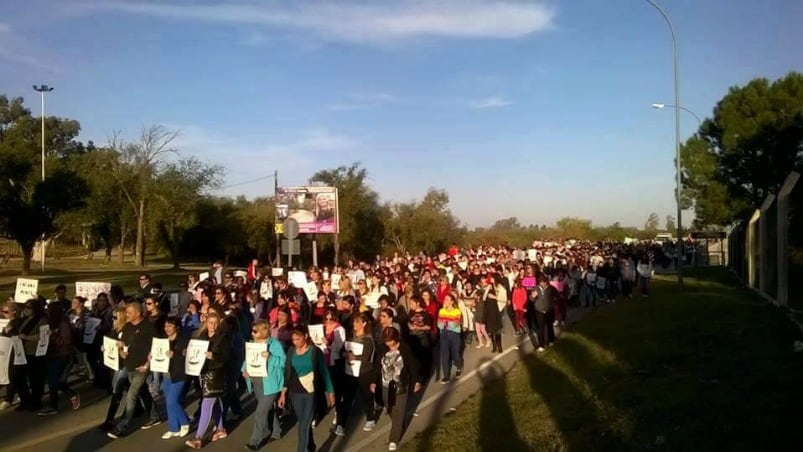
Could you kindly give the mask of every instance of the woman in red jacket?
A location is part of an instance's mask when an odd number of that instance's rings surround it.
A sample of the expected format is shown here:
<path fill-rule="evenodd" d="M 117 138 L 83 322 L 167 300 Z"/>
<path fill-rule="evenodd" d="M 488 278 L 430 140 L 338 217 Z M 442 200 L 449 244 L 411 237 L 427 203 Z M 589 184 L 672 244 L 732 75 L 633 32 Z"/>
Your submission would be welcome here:
<path fill-rule="evenodd" d="M 514 327 L 516 331 L 516 335 L 524 334 L 526 327 L 526 316 L 527 290 L 522 285 L 522 280 L 518 277 L 514 283 L 514 288 L 512 292 L 512 303 L 515 316 L 515 323 Z"/>

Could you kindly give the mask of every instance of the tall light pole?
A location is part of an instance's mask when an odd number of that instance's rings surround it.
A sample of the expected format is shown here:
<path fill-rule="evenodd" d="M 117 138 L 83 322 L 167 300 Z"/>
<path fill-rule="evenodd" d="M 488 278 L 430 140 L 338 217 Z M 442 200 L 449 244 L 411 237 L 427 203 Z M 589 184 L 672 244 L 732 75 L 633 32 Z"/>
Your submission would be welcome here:
<path fill-rule="evenodd" d="M 682 215 L 681 192 L 682 185 L 681 174 L 680 135 L 680 108 L 675 108 L 675 132 L 676 194 L 677 216 L 677 244 L 678 264 L 677 269 L 678 283 L 681 289 L 683 288 L 683 265 L 684 247 L 682 237 Z M 674 94 L 674 106 L 681 106 L 679 91 L 679 74 L 677 44 L 677 40 L 674 28 L 670 19 L 663 9 L 653 0 L 645 0 L 657 10 L 667 23 L 672 38 L 673 50 Z"/>
<path fill-rule="evenodd" d="M 671 108 L 680 109 L 690 114 L 698 121 L 699 125 L 702 125 L 702 121 L 699 116 L 689 109 L 685 107 L 668 104 L 660 103 L 653 103 L 652 106 L 654 109 L 658 109 Z"/>
<path fill-rule="evenodd" d="M 53 91 L 54 88 L 43 84 L 41 86 L 33 85 L 34 90 L 40 93 L 41 97 L 41 178 L 43 183 L 45 180 L 45 164 L 46 160 L 45 143 L 45 93 Z M 46 247 L 44 237 L 42 237 L 41 246 L 41 267 L 43 273 L 45 269 Z"/>

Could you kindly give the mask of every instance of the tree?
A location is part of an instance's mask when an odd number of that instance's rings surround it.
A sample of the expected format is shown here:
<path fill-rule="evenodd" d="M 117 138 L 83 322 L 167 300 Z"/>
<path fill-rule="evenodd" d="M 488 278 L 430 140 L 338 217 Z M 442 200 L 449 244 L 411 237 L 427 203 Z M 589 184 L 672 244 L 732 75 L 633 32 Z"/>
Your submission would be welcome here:
<path fill-rule="evenodd" d="M 653 232 L 659 229 L 660 220 L 658 214 L 654 212 L 651 212 L 645 224 L 644 229 L 649 232 Z"/>
<path fill-rule="evenodd" d="M 196 207 L 201 197 L 220 186 L 223 168 L 215 165 L 206 164 L 193 157 L 181 159 L 177 162 L 164 164 L 155 177 L 155 181 L 152 191 L 151 214 L 160 238 L 170 255 L 174 270 L 178 269 L 180 265 L 182 241 L 186 232 L 197 223 Z"/>
<path fill-rule="evenodd" d="M 133 142 L 126 142 L 116 133 L 110 139 L 109 147 L 117 151 L 119 155 L 119 161 L 112 172 L 124 194 L 136 218 L 136 234 L 135 257 L 137 265 L 145 266 L 145 236 L 147 207 L 151 199 L 154 177 L 163 163 L 166 156 L 176 152 L 170 145 L 180 133 L 160 125 L 153 125 L 142 130 L 137 141 Z M 134 180 L 129 177 L 133 174 Z"/>
<path fill-rule="evenodd" d="M 335 235 L 333 244 L 334 250 L 335 262 L 341 262 L 345 259 L 358 259 L 369 260 L 374 258 L 381 250 L 382 242 L 384 234 L 382 217 L 384 213 L 378 199 L 378 194 L 367 185 L 368 174 L 366 169 L 358 161 L 349 166 L 341 166 L 333 169 L 321 170 L 315 173 L 310 179 L 310 183 L 318 183 L 338 188 L 338 201 L 340 229 L 340 233 Z M 326 246 L 329 239 L 318 237 L 322 246 Z"/>
<path fill-rule="evenodd" d="M 711 118 L 704 121 L 697 134 L 684 144 L 681 155 L 687 195 L 694 200 L 697 218 L 696 225 L 715 224 L 724 225 L 744 216 L 761 204 L 768 194 L 776 192 L 791 170 L 803 168 L 803 74 L 792 73 L 771 83 L 765 78 L 754 79 L 742 87 L 733 87 L 718 103 Z"/>
<path fill-rule="evenodd" d="M 430 254 L 446 250 L 451 243 L 462 241 L 464 230 L 448 208 L 449 198 L 447 191 L 431 188 L 420 202 L 399 203 L 387 206 L 384 224 L 385 237 L 388 241 L 386 248 L 387 252 L 402 251 L 424 252 Z"/>
<path fill-rule="evenodd" d="M 46 118 L 46 123 L 50 125 L 46 158 L 48 172 L 45 180 L 41 181 L 41 124 L 31 116 L 30 111 L 24 108 L 22 98 L 9 99 L 3 95 L 0 99 L 0 234 L 19 243 L 23 255 L 23 274 L 30 274 L 33 248 L 38 240 L 43 240 L 43 245 L 58 232 L 57 219 L 66 212 L 82 206 L 88 191 L 85 181 L 76 173 L 65 167 L 61 156 L 70 154 L 67 149 L 82 148 L 75 140 L 81 127 L 76 121 L 58 118 Z"/>
<path fill-rule="evenodd" d="M 666 217 L 665 226 L 665 230 L 670 233 L 673 233 L 677 228 L 676 222 L 674 217 L 671 215 L 667 215 Z"/>

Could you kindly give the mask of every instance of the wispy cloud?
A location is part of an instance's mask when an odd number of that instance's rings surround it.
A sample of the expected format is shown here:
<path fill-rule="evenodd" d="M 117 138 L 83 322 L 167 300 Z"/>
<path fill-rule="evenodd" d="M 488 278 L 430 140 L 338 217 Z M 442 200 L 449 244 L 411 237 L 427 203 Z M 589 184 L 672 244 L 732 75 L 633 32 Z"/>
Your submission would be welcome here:
<path fill-rule="evenodd" d="M 152 2 L 141 0 L 110 0 L 110 1 L 69 3 L 69 12 L 80 14 L 108 12 L 126 13 L 167 19 L 261 26 L 272 29 L 297 30 L 316 34 L 326 39 L 354 42 L 385 42 L 427 37 L 471 38 L 517 38 L 548 29 L 553 23 L 554 11 L 544 3 L 515 0 L 398 0 L 391 2 L 333 2 L 313 1 L 307 2 L 263 0 L 214 0 L 202 3 L 171 0 Z"/>
<path fill-rule="evenodd" d="M 508 106 L 512 104 L 513 102 L 501 96 L 493 96 L 480 99 L 476 99 L 468 101 L 468 107 L 472 109 L 482 109 L 503 108 Z"/>
<path fill-rule="evenodd" d="M 45 63 L 31 55 L 30 48 L 28 42 L 15 33 L 11 26 L 4 22 L 0 22 L 0 60 L 5 59 L 17 63 L 19 63 L 45 71 L 50 72 L 55 72 L 56 70 L 53 66 Z"/>
<path fill-rule="evenodd" d="M 349 93 L 345 101 L 332 104 L 326 106 L 327 110 L 337 111 L 360 110 L 374 108 L 396 102 L 397 98 L 391 94 L 380 92 L 364 92 L 362 93 Z"/>

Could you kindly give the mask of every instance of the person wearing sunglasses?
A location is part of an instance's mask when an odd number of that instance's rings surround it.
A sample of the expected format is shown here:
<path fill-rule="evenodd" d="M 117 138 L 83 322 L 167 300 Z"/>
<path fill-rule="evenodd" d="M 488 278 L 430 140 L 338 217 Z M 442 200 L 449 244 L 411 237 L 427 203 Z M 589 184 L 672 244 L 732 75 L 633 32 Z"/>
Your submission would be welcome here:
<path fill-rule="evenodd" d="M 161 391 L 162 381 L 164 374 L 160 372 L 155 372 L 151 371 L 147 379 L 149 393 L 154 402 L 151 404 L 150 419 L 140 427 L 143 429 L 148 429 L 161 423 L 166 416 L 165 409 L 165 401 Z M 146 321 L 152 323 L 155 338 L 165 338 L 165 324 L 168 316 L 161 309 L 160 297 L 156 294 L 152 294 L 145 297 Z"/>
<path fill-rule="evenodd" d="M 271 330 L 269 322 L 265 320 L 259 320 L 253 324 L 251 332 L 252 343 L 264 344 L 265 350 L 257 356 L 246 356 L 242 366 L 242 374 L 246 382 L 247 391 L 254 394 L 257 401 L 257 406 L 254 413 L 254 426 L 248 442 L 245 447 L 249 450 L 257 451 L 267 443 L 269 434 L 275 440 L 281 439 L 281 428 L 278 415 L 273 408 L 284 385 L 284 376 L 286 356 L 284 348 L 281 342 L 271 336 Z M 266 377 L 251 377 L 247 371 L 251 362 L 261 360 L 265 362 L 267 373 Z M 272 419 L 272 428 L 268 429 Z"/>

